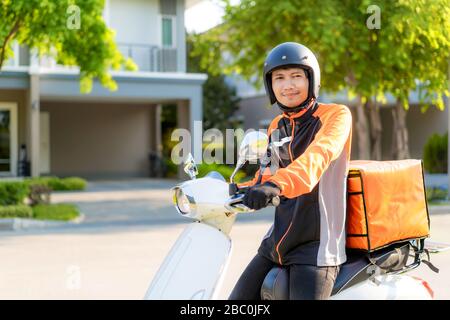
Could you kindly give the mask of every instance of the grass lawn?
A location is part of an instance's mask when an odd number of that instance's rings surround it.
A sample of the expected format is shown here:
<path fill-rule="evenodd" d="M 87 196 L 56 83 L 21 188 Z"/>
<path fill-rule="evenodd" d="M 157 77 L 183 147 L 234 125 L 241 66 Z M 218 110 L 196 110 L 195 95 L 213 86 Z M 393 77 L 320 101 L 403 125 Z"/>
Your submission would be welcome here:
<path fill-rule="evenodd" d="M 68 221 L 77 218 L 80 214 L 77 207 L 75 205 L 67 204 L 52 204 L 48 205 L 37 205 L 33 207 L 33 218 L 41 220 L 51 220 Z"/>
<path fill-rule="evenodd" d="M 450 201 L 446 200 L 432 200 L 434 201 L 429 201 L 428 204 L 430 206 L 450 206 Z"/>

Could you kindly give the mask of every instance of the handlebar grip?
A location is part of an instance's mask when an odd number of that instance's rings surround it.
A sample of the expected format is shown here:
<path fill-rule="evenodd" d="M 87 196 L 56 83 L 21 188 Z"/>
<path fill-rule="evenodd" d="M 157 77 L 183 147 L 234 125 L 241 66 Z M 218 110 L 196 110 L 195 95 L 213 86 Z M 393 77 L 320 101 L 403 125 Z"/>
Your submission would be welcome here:
<path fill-rule="evenodd" d="M 229 195 L 232 196 L 236 194 L 245 194 L 247 189 L 248 189 L 248 186 L 246 186 L 238 187 L 238 185 L 234 183 L 230 183 L 229 186 Z"/>
<path fill-rule="evenodd" d="M 239 189 L 237 185 L 238 184 L 232 183 L 230 183 L 229 186 L 229 195 L 231 196 L 237 193 Z"/>
<path fill-rule="evenodd" d="M 278 196 L 276 196 L 272 198 L 270 202 L 271 205 L 277 207 L 280 203 L 280 197 Z"/>

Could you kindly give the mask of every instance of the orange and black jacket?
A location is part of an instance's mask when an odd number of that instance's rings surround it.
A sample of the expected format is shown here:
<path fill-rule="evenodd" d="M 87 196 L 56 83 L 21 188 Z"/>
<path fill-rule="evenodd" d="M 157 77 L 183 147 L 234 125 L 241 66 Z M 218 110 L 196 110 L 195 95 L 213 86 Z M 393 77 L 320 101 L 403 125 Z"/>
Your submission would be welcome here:
<path fill-rule="evenodd" d="M 321 266 L 329 266 L 340 265 L 346 261 L 345 249 L 346 183 L 351 150 L 352 118 L 350 110 L 345 105 L 331 104 L 324 104 L 313 102 L 309 108 L 291 115 L 283 114 L 276 117 L 271 123 L 268 129 L 269 141 L 277 143 L 280 160 L 276 171 L 267 168 L 264 172 L 261 182 L 270 181 L 281 189 L 281 201 L 275 212 L 274 223 L 264 238 L 258 251 L 262 255 L 281 265 L 298 264 L 309 264 Z M 256 184 L 259 170 L 254 179 L 238 186 L 250 186 Z"/>

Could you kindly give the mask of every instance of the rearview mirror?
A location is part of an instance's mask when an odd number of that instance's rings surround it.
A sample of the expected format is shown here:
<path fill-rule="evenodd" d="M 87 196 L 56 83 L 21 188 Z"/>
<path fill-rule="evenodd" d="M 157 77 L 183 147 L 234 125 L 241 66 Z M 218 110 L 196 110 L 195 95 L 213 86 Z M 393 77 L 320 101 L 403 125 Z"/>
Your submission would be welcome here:
<path fill-rule="evenodd" d="M 198 175 L 198 170 L 193 157 L 191 153 L 189 153 L 184 163 L 184 169 L 185 173 L 187 173 L 191 179 L 195 179 L 196 175 Z"/>
<path fill-rule="evenodd" d="M 233 173 L 230 178 L 230 182 L 233 183 L 234 176 L 237 172 L 247 161 L 256 163 L 258 159 L 260 159 L 264 157 L 266 153 L 268 145 L 268 137 L 265 133 L 258 131 L 253 131 L 246 134 L 243 139 L 240 146 L 238 154 L 238 158 L 236 167 Z"/>
<path fill-rule="evenodd" d="M 265 133 L 258 131 L 254 131 L 245 135 L 241 143 L 239 150 L 238 158 L 238 162 L 245 162 L 246 161 L 255 162 L 260 159 L 264 156 L 267 150 L 268 142 L 268 137 Z"/>

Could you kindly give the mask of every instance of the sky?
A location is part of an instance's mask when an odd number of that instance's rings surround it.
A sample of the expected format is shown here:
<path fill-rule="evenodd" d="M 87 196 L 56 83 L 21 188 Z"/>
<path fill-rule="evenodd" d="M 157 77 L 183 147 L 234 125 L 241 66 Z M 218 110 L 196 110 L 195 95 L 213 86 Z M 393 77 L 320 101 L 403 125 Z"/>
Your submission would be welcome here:
<path fill-rule="evenodd" d="M 191 32 L 200 33 L 205 31 L 215 26 L 221 22 L 221 18 L 223 14 L 223 10 L 219 4 L 219 1 L 215 0 L 205 0 L 185 11 L 185 20 L 186 28 L 189 33 Z M 239 0 L 234 0 L 230 3 L 235 4 L 239 3 Z"/>

